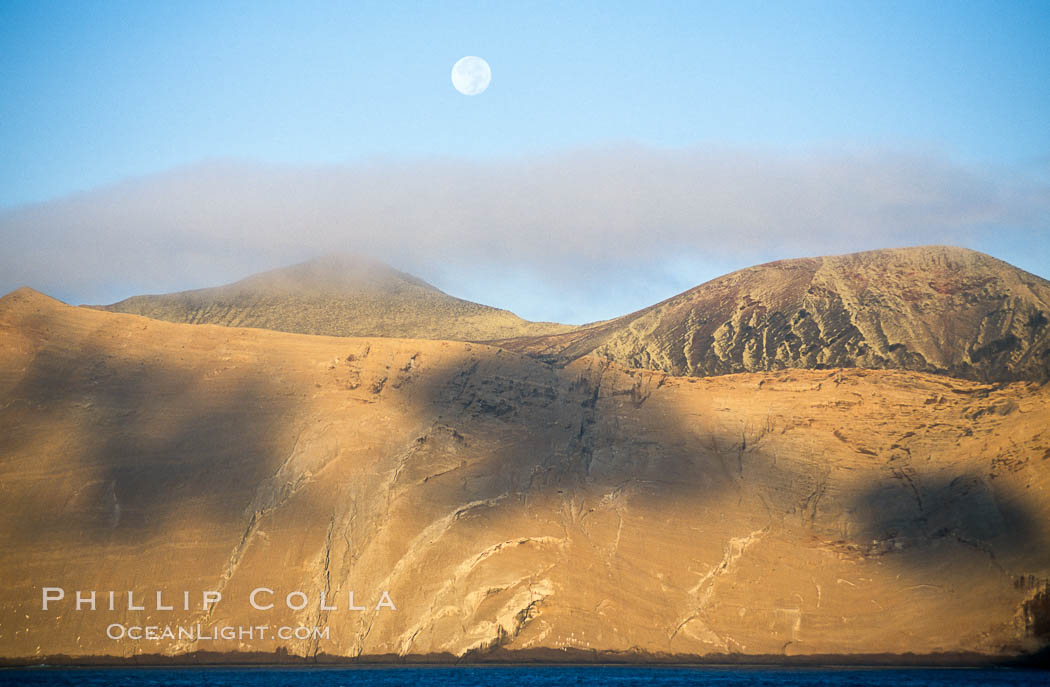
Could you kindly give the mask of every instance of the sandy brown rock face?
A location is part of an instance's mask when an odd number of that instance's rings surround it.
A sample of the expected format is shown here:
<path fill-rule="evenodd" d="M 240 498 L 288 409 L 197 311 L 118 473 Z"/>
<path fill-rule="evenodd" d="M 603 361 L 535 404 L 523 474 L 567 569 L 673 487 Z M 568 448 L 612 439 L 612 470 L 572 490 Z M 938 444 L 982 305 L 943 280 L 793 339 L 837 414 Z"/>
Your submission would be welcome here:
<path fill-rule="evenodd" d="M 961 248 L 925 247 L 876 251 L 840 256 L 772 262 L 729 274 L 646 309 L 606 323 L 558 335 L 499 342 L 509 348 L 565 361 L 591 353 L 630 366 L 664 371 L 672 374 L 701 376 L 795 368 L 818 369 L 837 367 L 914 370 L 982 381 L 1050 380 L 1050 282 L 983 254 Z"/>
<path fill-rule="evenodd" d="M 586 356 L 561 369 L 499 348 L 456 342 L 312 337 L 248 329 L 183 325 L 65 306 L 25 289 L 0 301 L 0 656 L 11 657 L 261 650 L 364 656 L 552 648 L 691 654 L 921 653 L 939 651 L 1018 652 L 1047 643 L 1045 601 L 1050 577 L 1050 389 L 1022 383 L 995 386 L 906 371 L 804 370 L 679 379 Z M 114 623 L 130 626 L 302 626 L 329 628 L 328 640 L 107 640 L 106 627 Z M 258 586 L 274 590 L 275 609 L 253 610 L 247 597 Z M 98 590 L 99 611 L 75 610 L 74 590 Z M 41 587 L 62 586 L 68 598 L 41 611 Z M 199 607 L 202 590 L 220 591 L 224 599 L 206 612 Z M 288 610 L 283 601 L 296 590 L 310 599 L 301 611 Z M 159 589 L 177 610 L 156 610 L 153 596 Z M 147 606 L 144 611 L 126 610 L 126 590 Z M 118 591 L 116 611 L 104 610 L 108 590 Z M 375 608 L 385 590 L 398 609 Z M 347 610 L 349 590 L 367 611 Z M 180 610 L 183 590 L 193 595 L 190 611 Z M 319 608 L 322 591 L 338 610 Z"/>
<path fill-rule="evenodd" d="M 140 315 L 173 322 L 264 328 L 278 331 L 335 336 L 377 336 L 476 341 L 521 336 L 543 335 L 571 330 L 572 326 L 525 321 L 510 312 L 455 298 L 421 280 L 377 262 L 349 256 L 324 258 L 258 275 L 224 286 L 170 294 L 135 296 L 100 309 Z"/>

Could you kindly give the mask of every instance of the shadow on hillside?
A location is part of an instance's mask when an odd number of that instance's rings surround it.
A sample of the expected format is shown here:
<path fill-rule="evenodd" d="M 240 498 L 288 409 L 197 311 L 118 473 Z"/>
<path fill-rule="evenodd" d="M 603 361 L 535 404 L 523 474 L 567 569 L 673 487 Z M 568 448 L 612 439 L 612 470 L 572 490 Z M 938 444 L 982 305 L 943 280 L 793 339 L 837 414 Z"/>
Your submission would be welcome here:
<path fill-rule="evenodd" d="M 627 486 L 638 496 L 665 503 L 678 498 L 702 499 L 723 496 L 734 489 L 741 465 L 743 449 L 735 449 L 742 437 L 709 433 L 698 439 L 695 427 L 684 427 L 675 416 L 642 408 L 662 376 L 644 371 L 624 371 L 595 359 L 562 368 L 504 351 L 496 356 L 483 356 L 459 367 L 432 369 L 409 390 L 415 414 L 433 419 L 432 432 L 416 438 L 410 451 L 421 471 L 406 471 L 405 478 L 457 480 L 460 494 L 444 508 L 510 495 L 523 501 L 531 496 L 574 498 L 595 497 Z M 424 475 L 427 459 L 434 456 L 427 443 L 439 439 L 433 450 L 471 453 L 472 444 L 486 446 L 483 459 L 474 454 L 464 465 L 438 475 Z"/>
<path fill-rule="evenodd" d="M 17 455 L 30 475 L 42 471 L 47 478 L 25 481 L 24 506 L 8 526 L 15 543 L 139 543 L 163 531 L 170 517 L 179 514 L 186 522 L 227 524 L 242 520 L 252 486 L 271 475 L 295 442 L 288 429 L 293 400 L 268 381 L 263 370 L 237 381 L 208 380 L 172 361 L 119 357 L 111 350 L 48 345 L 38 351 L 21 382 L 8 397 L 9 413 L 16 412 L 14 430 L 0 437 L 0 455 L 10 462 Z M 32 446 L 51 436 L 59 440 L 41 444 L 62 446 L 61 455 L 43 454 Z"/>
<path fill-rule="evenodd" d="M 957 473 L 918 474 L 907 479 L 894 479 L 875 484 L 855 495 L 848 505 L 858 525 L 853 538 L 859 547 L 871 554 L 881 554 L 907 568 L 918 570 L 950 565 L 967 552 L 987 559 L 988 563 L 1006 573 L 1012 558 L 1040 556 L 1050 564 L 1050 550 L 1042 522 L 1024 496 L 1007 490 L 982 476 L 971 472 L 961 471 Z"/>
<path fill-rule="evenodd" d="M 592 357 L 561 368 L 505 351 L 454 343 L 473 353 L 439 364 L 404 341 L 381 377 L 369 378 L 353 353 L 365 343 L 332 341 L 318 355 L 341 351 L 347 376 L 359 375 L 361 384 L 322 390 L 346 395 L 345 413 L 353 414 L 354 403 L 394 402 L 405 408 L 408 417 L 373 429 L 395 435 L 386 445 L 401 446 L 395 455 L 377 453 L 361 481 L 340 486 L 340 509 L 374 504 L 347 535 L 345 560 L 352 561 L 381 538 L 389 553 L 380 561 L 389 570 L 415 546 L 454 550 L 447 540 L 410 529 L 442 520 L 467 526 L 455 535 L 472 546 L 464 553 L 472 558 L 489 543 L 473 539 L 496 508 L 524 508 L 536 498 L 561 507 L 564 528 L 578 527 L 588 513 L 619 492 L 662 518 L 651 527 L 675 527 L 676 508 L 700 510 L 713 504 L 731 504 L 755 522 L 741 522 L 741 533 L 811 509 L 816 520 L 822 476 L 813 463 L 776 455 L 762 440 L 762 429 L 692 417 L 658 404 L 662 375 L 620 369 Z M 163 533 L 173 518 L 225 528 L 235 541 L 245 531 L 253 498 L 293 452 L 306 410 L 299 401 L 315 380 L 274 381 L 262 365 L 236 378 L 202 375 L 200 360 L 192 373 L 177 360 L 116 358 L 117 350 L 51 346 L 42 347 L 8 401 L 6 413 L 17 407 L 24 425 L 0 438 L 0 456 L 22 455 L 25 467 L 75 484 L 36 484 L 20 497 L 27 505 L 7 527 L 11 544 L 90 542 L 127 547 Z M 886 554 L 908 571 L 951 563 L 962 547 L 1001 566 L 1004 558 L 1049 550 L 1034 511 L 1020 498 L 1003 498 L 979 475 L 920 476 L 916 483 L 882 481 L 865 490 L 822 497 L 850 511 L 856 524 L 851 543 L 864 552 Z M 53 432 L 84 438 L 64 456 L 30 456 L 32 443 Z M 336 515 L 308 503 L 316 494 L 309 485 L 296 493 L 331 544 Z M 382 529 L 399 512 L 410 513 L 397 532 Z M 419 578 L 417 585 L 440 584 L 445 580 Z M 849 409 L 840 411 L 843 424 L 849 421 Z"/>
<path fill-rule="evenodd" d="M 453 512 L 465 504 L 496 499 L 525 501 L 534 495 L 584 501 L 624 488 L 649 505 L 744 498 L 746 477 L 755 470 L 767 473 L 760 493 L 750 492 L 775 517 L 797 513 L 820 485 L 812 465 L 777 459 L 755 435 L 726 424 L 718 426 L 646 405 L 663 384 L 661 374 L 618 368 L 593 357 L 563 368 L 513 353 L 478 347 L 476 353 L 446 365 L 429 365 L 405 342 L 403 368 L 371 392 L 375 402 L 396 393 L 412 415 L 410 426 L 428 428 L 418 436 L 404 436 L 391 492 L 415 484 L 429 499 L 415 506 L 433 514 Z M 47 487 L 37 487 L 43 508 L 27 508 L 11 531 L 22 541 L 65 528 L 86 537 L 128 542 L 157 531 L 172 512 L 191 509 L 207 520 L 242 523 L 255 486 L 270 478 L 294 448 L 301 410 L 293 392 L 305 392 L 304 380 L 278 387 L 261 368 L 230 381 L 202 379 L 199 369 L 191 373 L 176 360 L 118 358 L 111 350 L 50 346 L 40 349 L 7 405 L 22 407 L 22 425 L 0 437 L 0 455 L 17 454 L 20 446 L 45 434 L 68 432 L 82 443 L 68 447 L 69 455 L 40 457 L 30 468 L 52 470 L 72 464 L 72 498 L 64 504 L 48 503 Z M 903 559 L 942 539 L 1004 555 L 1043 544 L 1036 519 L 1020 498 L 999 498 L 980 476 L 963 474 L 879 482 L 844 504 L 859 524 L 854 533 L 862 546 L 890 546 Z M 376 469 L 394 469 L 391 456 L 376 456 Z M 390 432 L 410 431 L 393 425 Z"/>

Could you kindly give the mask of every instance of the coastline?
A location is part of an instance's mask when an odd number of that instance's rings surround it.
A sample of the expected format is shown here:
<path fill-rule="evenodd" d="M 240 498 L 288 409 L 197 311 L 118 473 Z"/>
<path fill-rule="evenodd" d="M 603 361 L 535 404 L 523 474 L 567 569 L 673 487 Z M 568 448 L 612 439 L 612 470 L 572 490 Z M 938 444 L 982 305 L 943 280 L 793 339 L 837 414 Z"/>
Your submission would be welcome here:
<path fill-rule="evenodd" d="M 994 667 L 1050 670 L 1050 649 L 1045 648 L 1034 653 L 993 655 L 970 652 L 947 652 L 920 654 L 904 653 L 810 654 L 790 656 L 771 654 L 716 654 L 702 655 L 587 651 L 575 649 L 501 650 L 457 656 L 450 654 L 385 654 L 351 657 L 320 653 L 313 656 L 299 656 L 279 650 L 275 652 L 219 652 L 199 651 L 176 655 L 142 654 L 126 657 L 101 655 L 85 656 L 53 655 L 42 657 L 0 657 L 0 669 L 41 668 L 74 668 L 229 667 L 344 667 L 396 667 L 577 666 L 716 667 L 749 668 L 989 668 Z"/>

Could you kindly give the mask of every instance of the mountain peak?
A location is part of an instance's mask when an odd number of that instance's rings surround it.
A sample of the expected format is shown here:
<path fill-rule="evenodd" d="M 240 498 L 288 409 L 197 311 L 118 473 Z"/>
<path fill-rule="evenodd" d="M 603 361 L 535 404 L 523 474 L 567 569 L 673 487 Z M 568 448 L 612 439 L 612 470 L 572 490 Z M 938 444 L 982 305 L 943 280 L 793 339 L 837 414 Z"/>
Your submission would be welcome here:
<path fill-rule="evenodd" d="M 46 307 L 47 308 L 64 305 L 62 302 L 27 286 L 23 286 L 8 293 L 0 298 L 0 309 L 5 310 L 11 310 Z"/>
<path fill-rule="evenodd" d="M 373 259 L 342 252 L 254 275 L 224 286 L 161 295 L 137 296 L 102 308 L 106 310 L 136 314 L 168 321 L 265 328 L 288 332 L 337 336 L 369 336 L 479 341 L 519 336 L 555 333 L 572 329 L 566 325 L 528 322 L 507 311 L 456 298 L 418 278 Z"/>
<path fill-rule="evenodd" d="M 933 244 L 929 245 L 876 249 L 849 253 L 797 258 L 780 259 L 756 265 L 743 270 L 755 270 L 771 267 L 778 267 L 825 263 L 862 263 L 872 266 L 883 264 L 917 265 L 928 264 L 936 264 L 962 266 L 995 265 L 1011 267 L 1009 264 L 982 252 L 958 246 Z"/>
<path fill-rule="evenodd" d="M 922 246 L 770 262 L 724 275 L 650 307 L 611 321 L 538 340 L 505 342 L 506 347 L 565 360 L 593 353 L 629 366 L 654 369 L 678 375 L 702 376 L 792 368 L 850 367 L 907 369 L 985 381 L 1050 380 L 1050 282 L 978 251 L 950 246 Z"/>
<path fill-rule="evenodd" d="M 385 291 L 409 288 L 425 289 L 437 293 L 441 293 L 439 289 L 420 279 L 374 259 L 348 253 L 334 253 L 297 264 L 260 273 L 221 288 L 234 292 L 262 292 L 281 293 L 304 292 L 343 293 L 362 290 L 375 291 Z"/>

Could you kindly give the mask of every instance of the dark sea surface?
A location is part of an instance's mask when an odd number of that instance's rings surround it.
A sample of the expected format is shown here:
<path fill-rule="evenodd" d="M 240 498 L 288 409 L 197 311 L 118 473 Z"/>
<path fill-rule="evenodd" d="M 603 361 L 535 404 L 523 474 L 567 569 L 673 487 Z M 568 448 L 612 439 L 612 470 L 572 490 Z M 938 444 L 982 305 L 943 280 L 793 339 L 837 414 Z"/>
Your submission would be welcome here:
<path fill-rule="evenodd" d="M 624 687 L 634 685 L 658 686 L 701 685 L 728 686 L 745 685 L 787 687 L 816 686 L 881 686 L 942 687 L 990 685 L 1032 686 L 1050 685 L 1050 673 L 1043 671 L 1008 669 L 885 669 L 635 667 L 619 666 L 502 666 L 498 667 L 478 667 L 234 668 L 192 668 L 34 669 L 0 670 L 0 685 L 164 686 L 183 687 L 202 685 L 222 687 L 329 686 L 364 687 L 383 686 L 468 686 L 524 685 L 535 687 L 590 685 L 610 685 Z"/>

